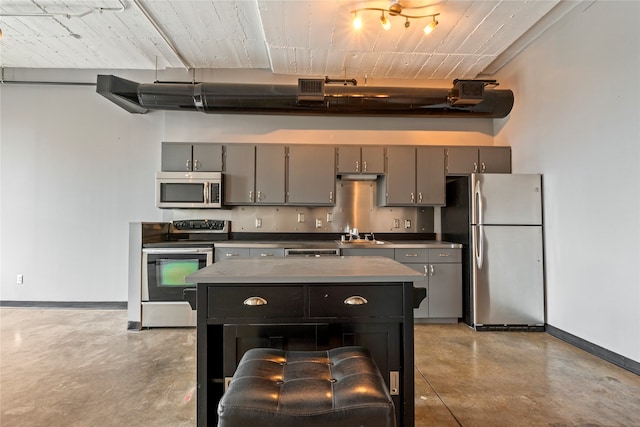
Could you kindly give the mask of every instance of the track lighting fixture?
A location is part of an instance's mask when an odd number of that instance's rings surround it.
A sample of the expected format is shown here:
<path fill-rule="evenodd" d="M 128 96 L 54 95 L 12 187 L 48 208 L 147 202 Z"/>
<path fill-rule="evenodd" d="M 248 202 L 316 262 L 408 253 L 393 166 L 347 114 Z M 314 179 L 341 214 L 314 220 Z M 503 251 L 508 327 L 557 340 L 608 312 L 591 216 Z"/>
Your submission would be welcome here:
<path fill-rule="evenodd" d="M 435 18 L 435 15 L 432 16 L 432 20 L 426 27 L 425 25 L 424 32 L 427 36 L 428 35 L 435 29 L 438 24 L 438 22 Z"/>
<path fill-rule="evenodd" d="M 431 20 L 424 28 L 424 32 L 427 36 L 435 29 L 438 24 L 436 17 L 440 15 L 440 13 L 421 15 L 411 15 L 404 12 L 407 9 L 417 9 L 427 7 L 425 6 L 421 6 L 403 7 L 399 0 L 391 0 L 388 9 L 383 8 L 369 7 L 355 9 L 350 11 L 354 18 L 353 21 L 353 25 L 354 29 L 361 29 L 363 24 L 360 12 L 367 11 L 377 11 L 382 13 L 379 20 L 382 27 L 385 31 L 389 30 L 391 27 L 390 19 L 386 16 L 398 16 L 405 18 L 404 28 L 409 28 L 411 24 L 410 19 L 432 18 Z"/>
<path fill-rule="evenodd" d="M 381 16 L 380 21 L 382 28 L 386 31 L 388 31 L 391 27 L 391 23 L 388 18 L 385 17 L 384 11 L 383 11 Z"/>

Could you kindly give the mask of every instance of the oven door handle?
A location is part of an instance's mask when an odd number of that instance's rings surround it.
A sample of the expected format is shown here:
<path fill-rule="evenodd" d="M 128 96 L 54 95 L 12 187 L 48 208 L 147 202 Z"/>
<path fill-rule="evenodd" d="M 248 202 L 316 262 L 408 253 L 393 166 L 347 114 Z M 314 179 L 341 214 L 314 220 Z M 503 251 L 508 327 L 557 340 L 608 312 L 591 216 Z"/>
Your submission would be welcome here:
<path fill-rule="evenodd" d="M 207 249 L 199 248 L 183 248 L 163 249 L 157 248 L 159 249 L 153 249 L 145 248 L 142 253 L 153 254 L 184 254 L 199 253 L 203 253 L 212 252 L 212 249 L 206 248 Z"/>

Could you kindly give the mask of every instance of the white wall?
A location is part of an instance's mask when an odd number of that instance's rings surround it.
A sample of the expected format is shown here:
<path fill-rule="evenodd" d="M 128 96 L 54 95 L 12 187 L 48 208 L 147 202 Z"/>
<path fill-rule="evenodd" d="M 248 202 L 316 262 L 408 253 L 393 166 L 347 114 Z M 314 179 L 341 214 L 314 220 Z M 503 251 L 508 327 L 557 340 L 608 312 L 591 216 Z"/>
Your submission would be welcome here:
<path fill-rule="evenodd" d="M 0 300 L 53 301 L 127 301 L 128 225 L 129 221 L 160 220 L 160 214 L 154 207 L 153 177 L 160 160 L 159 144 L 162 134 L 162 115 L 131 115 L 96 93 L 93 86 L 1 85 L 0 89 L 1 105 L 0 155 L 1 189 L 1 277 Z M 24 274 L 24 285 L 16 284 L 16 274 Z"/>
<path fill-rule="evenodd" d="M 502 85 L 514 90 L 516 103 L 509 118 L 496 122 L 496 145 L 512 145 L 514 172 L 540 172 L 544 174 L 544 193 L 547 306 L 547 323 L 553 326 L 636 361 L 640 361 L 640 91 L 640 2 L 621 2 L 582 3 L 559 23 L 531 45 L 495 76 Z"/>

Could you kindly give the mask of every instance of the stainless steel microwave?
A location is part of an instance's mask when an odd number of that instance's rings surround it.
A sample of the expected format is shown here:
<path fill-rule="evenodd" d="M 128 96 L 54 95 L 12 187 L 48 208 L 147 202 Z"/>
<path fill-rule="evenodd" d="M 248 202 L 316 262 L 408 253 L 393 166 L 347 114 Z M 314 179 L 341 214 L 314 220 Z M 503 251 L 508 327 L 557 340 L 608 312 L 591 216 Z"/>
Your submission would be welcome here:
<path fill-rule="evenodd" d="M 160 208 L 222 208 L 222 173 L 218 172 L 156 172 L 156 206 Z"/>

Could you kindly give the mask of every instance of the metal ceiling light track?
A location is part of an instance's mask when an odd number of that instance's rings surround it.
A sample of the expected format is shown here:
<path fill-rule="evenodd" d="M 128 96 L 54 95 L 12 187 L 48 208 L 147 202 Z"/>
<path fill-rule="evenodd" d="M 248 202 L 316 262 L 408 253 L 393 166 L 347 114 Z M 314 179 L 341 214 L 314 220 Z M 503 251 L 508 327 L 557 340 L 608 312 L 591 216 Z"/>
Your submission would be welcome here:
<path fill-rule="evenodd" d="M 390 116 L 418 117 L 423 116 L 438 117 L 505 118 L 513 108 L 514 98 L 512 90 L 495 90 L 496 81 L 478 80 L 454 80 L 454 88 L 408 88 L 386 87 L 332 86 L 325 84 L 326 79 L 301 79 L 298 85 L 217 83 L 137 83 L 111 75 L 97 75 L 97 92 L 131 113 L 144 113 L 151 110 L 195 111 L 218 114 L 227 113 L 246 114 Z"/>

